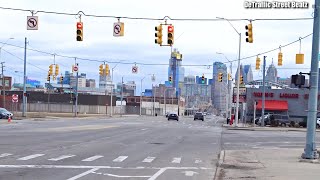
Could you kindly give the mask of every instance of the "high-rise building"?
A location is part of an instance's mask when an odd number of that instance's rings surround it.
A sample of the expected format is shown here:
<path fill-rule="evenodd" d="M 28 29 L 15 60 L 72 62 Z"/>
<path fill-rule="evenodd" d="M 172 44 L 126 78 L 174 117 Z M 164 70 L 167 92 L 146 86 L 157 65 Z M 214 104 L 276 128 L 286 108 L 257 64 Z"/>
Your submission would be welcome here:
<path fill-rule="evenodd" d="M 244 79 L 245 83 L 248 83 L 253 81 L 253 75 L 251 65 L 244 65 L 244 69 L 243 67 L 244 73 Z"/>
<path fill-rule="evenodd" d="M 95 79 L 87 79 L 86 82 L 86 87 L 95 88 L 96 86 Z"/>
<path fill-rule="evenodd" d="M 278 75 L 277 70 L 273 63 L 273 60 L 272 62 L 268 68 L 267 70 L 266 77 L 266 81 L 273 82 L 277 82 L 277 78 L 278 80 L 277 75 Z"/>
<path fill-rule="evenodd" d="M 227 65 L 221 62 L 214 62 L 213 65 L 213 73 L 211 89 L 211 97 L 213 105 L 216 109 L 223 113 L 227 112 L 226 111 L 227 95 L 228 90 L 227 77 Z M 223 74 L 222 81 L 223 82 L 218 82 L 218 74 L 221 73 Z"/>
<path fill-rule="evenodd" d="M 185 70 L 183 66 L 182 68 L 182 55 L 177 49 L 173 49 L 175 50 L 171 53 L 171 58 L 169 59 L 168 76 L 168 80 L 170 75 L 171 76 L 173 81 L 171 86 L 176 88 L 176 94 L 180 94 L 179 93 L 183 87 L 184 80 L 184 76 Z"/>

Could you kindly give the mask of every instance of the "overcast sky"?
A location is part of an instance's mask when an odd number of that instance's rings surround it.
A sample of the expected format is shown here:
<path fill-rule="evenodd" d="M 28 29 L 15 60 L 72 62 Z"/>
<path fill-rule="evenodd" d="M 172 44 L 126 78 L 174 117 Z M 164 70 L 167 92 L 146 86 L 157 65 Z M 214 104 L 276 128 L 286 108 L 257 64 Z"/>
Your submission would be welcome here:
<path fill-rule="evenodd" d="M 113 23 L 118 20 L 114 18 L 98 18 L 81 16 L 84 24 L 84 42 L 75 41 L 77 19 L 73 16 L 59 15 L 40 13 L 35 14 L 39 17 L 39 31 L 26 31 L 26 19 L 32 13 L 18 11 L 4 10 L 0 9 L 0 41 L 5 42 L 8 38 L 13 37 L 8 43 L 20 46 L 24 46 L 24 37 L 28 38 L 28 48 L 38 49 L 43 51 L 75 57 L 111 61 L 126 60 L 123 62 L 132 63 L 127 65 L 118 65 L 114 72 L 114 81 L 119 82 L 124 75 L 125 81 L 132 80 L 137 82 L 137 91 L 140 92 L 140 79 L 149 74 L 155 74 L 157 83 L 167 81 L 167 72 L 168 66 L 139 66 L 139 74 L 131 74 L 131 66 L 135 63 L 168 63 L 170 54 L 170 47 L 160 47 L 154 43 L 154 27 L 163 21 L 132 20 L 122 19 L 119 20 L 125 23 L 125 32 L 124 37 L 113 37 Z M 74 13 L 82 11 L 86 14 L 120 16 L 162 18 L 166 16 L 173 18 L 212 18 L 221 17 L 229 19 L 238 18 L 250 19 L 267 18 L 311 18 L 313 10 L 311 5 L 315 2 L 308 0 L 310 9 L 245 9 L 243 0 L 224 0 L 218 1 L 212 0 L 182 1 L 164 0 L 160 1 L 140 0 L 104 0 L 57 0 L 51 1 L 29 0 L 0 0 L 0 6 L 5 7 L 51 11 Z M 224 57 L 215 52 L 223 52 L 231 61 L 238 58 L 238 44 L 239 36 L 227 21 L 208 22 L 170 21 L 175 27 L 175 36 L 176 40 L 174 45 L 183 55 L 183 64 L 189 64 L 209 65 L 216 61 L 227 62 Z M 245 26 L 249 21 L 231 21 L 233 25 L 242 35 L 241 57 L 246 57 L 270 50 L 286 44 L 312 33 L 313 20 L 306 20 L 302 21 L 253 21 L 253 31 L 254 43 L 245 43 Z M 283 55 L 283 66 L 278 69 L 279 77 L 288 77 L 301 71 L 308 72 L 310 67 L 312 35 L 301 41 L 301 53 L 305 53 L 305 65 L 295 65 L 295 54 L 299 52 L 299 42 L 282 49 Z M 35 52 L 27 51 L 27 74 L 29 78 L 36 79 L 44 83 L 46 78 L 49 65 L 53 63 L 53 56 Z M 23 71 L 23 49 L 6 45 L 1 54 L 1 61 L 5 62 L 5 74 L 14 76 L 17 81 L 22 81 Z M 98 72 L 99 62 L 78 61 L 80 72 L 87 73 L 87 77 L 98 80 Z M 205 74 L 207 78 L 212 78 L 212 68 L 185 66 L 186 75 L 200 75 Z M 60 65 L 60 71 L 71 70 L 74 59 L 56 57 L 56 63 Z M 277 64 L 277 51 L 266 54 L 268 66 L 274 57 L 274 63 Z M 241 61 L 241 63 L 255 65 L 255 57 Z M 261 70 L 256 72 L 253 66 L 254 79 L 262 79 Z M 151 78 L 145 78 L 144 83 L 144 88 L 151 88 Z M 237 62 L 233 62 L 233 72 L 236 72 Z M 263 60 L 263 54 L 259 57 Z M 108 64 L 112 67 L 116 64 Z"/>

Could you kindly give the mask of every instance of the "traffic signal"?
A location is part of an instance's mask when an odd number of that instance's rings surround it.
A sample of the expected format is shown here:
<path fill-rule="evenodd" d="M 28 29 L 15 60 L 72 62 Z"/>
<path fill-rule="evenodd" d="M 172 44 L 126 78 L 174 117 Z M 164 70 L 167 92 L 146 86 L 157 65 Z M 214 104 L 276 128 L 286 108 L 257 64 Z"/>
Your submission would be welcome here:
<path fill-rule="evenodd" d="M 49 83 L 50 81 L 50 75 L 48 71 L 47 80 Z"/>
<path fill-rule="evenodd" d="M 48 75 L 51 75 L 49 76 L 53 75 L 53 67 L 52 63 L 49 67 L 49 70 Z"/>
<path fill-rule="evenodd" d="M 245 83 L 243 81 L 243 77 L 244 76 L 240 75 L 240 84 L 241 84 Z"/>
<path fill-rule="evenodd" d="M 83 41 L 83 23 L 81 22 L 77 22 L 77 29 L 76 34 L 77 32 L 76 40 L 79 41 Z"/>
<path fill-rule="evenodd" d="M 102 77 L 104 74 L 104 70 L 103 65 L 102 63 L 99 67 L 99 73 Z"/>
<path fill-rule="evenodd" d="M 218 75 L 218 82 L 222 82 L 223 76 L 222 72 L 221 74 L 220 72 Z"/>
<path fill-rule="evenodd" d="M 110 72 L 109 68 L 109 65 L 107 63 L 105 66 L 105 74 L 108 75 L 109 75 L 109 70 Z"/>
<path fill-rule="evenodd" d="M 162 36 L 163 36 L 162 32 L 163 28 L 162 30 L 162 25 L 158 25 L 160 26 L 156 26 L 155 29 L 156 33 L 155 34 L 155 43 L 161 45 L 162 45 Z"/>
<path fill-rule="evenodd" d="M 64 77 L 62 75 L 60 78 L 61 85 L 64 79 Z"/>
<path fill-rule="evenodd" d="M 261 61 L 259 57 L 257 57 L 256 60 L 256 70 L 259 70 L 260 68 L 260 63 Z"/>
<path fill-rule="evenodd" d="M 174 45 L 174 26 L 173 25 L 169 25 L 168 28 L 168 35 L 167 33 L 168 37 L 167 44 L 171 46 L 173 43 Z"/>
<path fill-rule="evenodd" d="M 206 76 L 202 75 L 202 84 L 206 83 L 205 82 L 205 77 Z"/>
<path fill-rule="evenodd" d="M 279 52 L 278 55 L 278 66 L 282 66 L 282 62 L 283 62 L 282 58 L 283 56 L 281 52 Z"/>
<path fill-rule="evenodd" d="M 251 43 L 253 43 L 253 35 L 252 28 L 252 24 L 251 23 L 245 26 L 246 31 L 247 30 L 246 34 L 247 38 L 246 36 L 246 42 Z"/>
<path fill-rule="evenodd" d="M 55 66 L 55 75 L 58 76 L 59 72 L 59 65 L 57 63 Z"/>
<path fill-rule="evenodd" d="M 228 75 L 228 80 L 232 80 L 231 74 L 229 72 Z"/>
<path fill-rule="evenodd" d="M 172 83 L 172 76 L 169 76 L 169 83 Z"/>

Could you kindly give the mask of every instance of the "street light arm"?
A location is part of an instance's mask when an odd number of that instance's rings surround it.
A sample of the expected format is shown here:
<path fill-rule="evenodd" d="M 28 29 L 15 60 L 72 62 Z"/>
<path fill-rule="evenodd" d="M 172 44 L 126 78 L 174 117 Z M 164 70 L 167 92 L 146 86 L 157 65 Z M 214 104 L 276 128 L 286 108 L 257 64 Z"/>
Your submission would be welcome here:
<path fill-rule="evenodd" d="M 232 24 L 228 19 L 219 17 L 217 17 L 215 18 L 226 20 L 232 27 L 236 32 L 239 36 L 240 34 Z"/>

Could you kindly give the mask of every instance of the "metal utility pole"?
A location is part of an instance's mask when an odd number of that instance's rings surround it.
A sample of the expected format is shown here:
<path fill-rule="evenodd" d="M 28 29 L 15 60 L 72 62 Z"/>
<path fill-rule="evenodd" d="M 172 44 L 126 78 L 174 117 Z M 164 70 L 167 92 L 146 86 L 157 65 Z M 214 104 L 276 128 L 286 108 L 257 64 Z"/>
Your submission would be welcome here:
<path fill-rule="evenodd" d="M 263 127 L 265 125 L 264 121 L 265 105 L 265 77 L 266 61 L 266 56 L 264 56 L 263 63 L 263 82 L 262 97 L 262 106 L 261 121 L 261 126 Z"/>
<path fill-rule="evenodd" d="M 235 126 L 238 126 L 238 122 L 239 116 L 238 118 L 239 110 L 239 95 L 240 91 L 239 93 L 240 83 L 240 60 L 241 44 L 241 33 L 237 33 L 239 34 L 239 47 L 238 62 L 238 67 L 237 82 L 237 91 L 236 106 L 235 121 Z"/>
<path fill-rule="evenodd" d="M 141 87 L 140 100 L 140 117 L 142 114 L 142 86 L 143 80 L 144 80 L 146 76 L 142 78 L 141 81 Z"/>
<path fill-rule="evenodd" d="M 48 110 L 46 111 L 50 112 L 50 88 L 51 78 L 50 76 L 48 87 L 48 107 L 47 105 Z"/>
<path fill-rule="evenodd" d="M 2 82 L 2 89 L 3 93 L 2 91 L 3 95 L 3 108 L 5 108 L 5 83 L 4 68 L 5 67 L 4 64 L 6 62 L 1 62 L 1 68 Z"/>
<path fill-rule="evenodd" d="M 112 98 L 113 94 L 113 85 L 112 83 L 111 89 L 111 93 L 110 102 L 111 100 L 110 107 L 110 117 L 112 117 L 113 111 L 113 99 L 112 101 L 113 97 Z"/>
<path fill-rule="evenodd" d="M 78 67 L 76 74 L 76 81 L 75 96 L 75 112 L 74 116 L 77 117 L 78 111 L 78 75 L 79 69 Z M 78 63 L 76 61 L 76 57 L 75 60 L 75 66 L 79 67 L 78 66 Z"/>
<path fill-rule="evenodd" d="M 319 158 L 316 147 L 315 140 L 316 129 L 315 128 L 317 116 L 318 86 L 318 78 L 319 74 L 318 69 L 319 64 L 318 60 L 319 48 L 319 20 L 320 22 L 319 16 L 320 0 L 315 0 L 314 11 L 313 35 L 312 44 L 312 57 L 311 61 L 310 82 L 310 92 L 308 102 L 307 132 L 306 137 L 306 144 L 302 158 L 307 159 L 315 159 Z"/>
<path fill-rule="evenodd" d="M 123 95 L 123 78 L 122 76 L 121 87 L 121 101 L 120 112 L 120 116 L 122 116 L 122 109 Z"/>
<path fill-rule="evenodd" d="M 23 101 L 22 112 L 22 116 L 25 117 L 26 115 L 26 95 L 25 97 L 26 91 L 26 55 L 27 39 L 25 36 L 25 41 L 24 56 L 24 73 L 23 88 Z"/>

